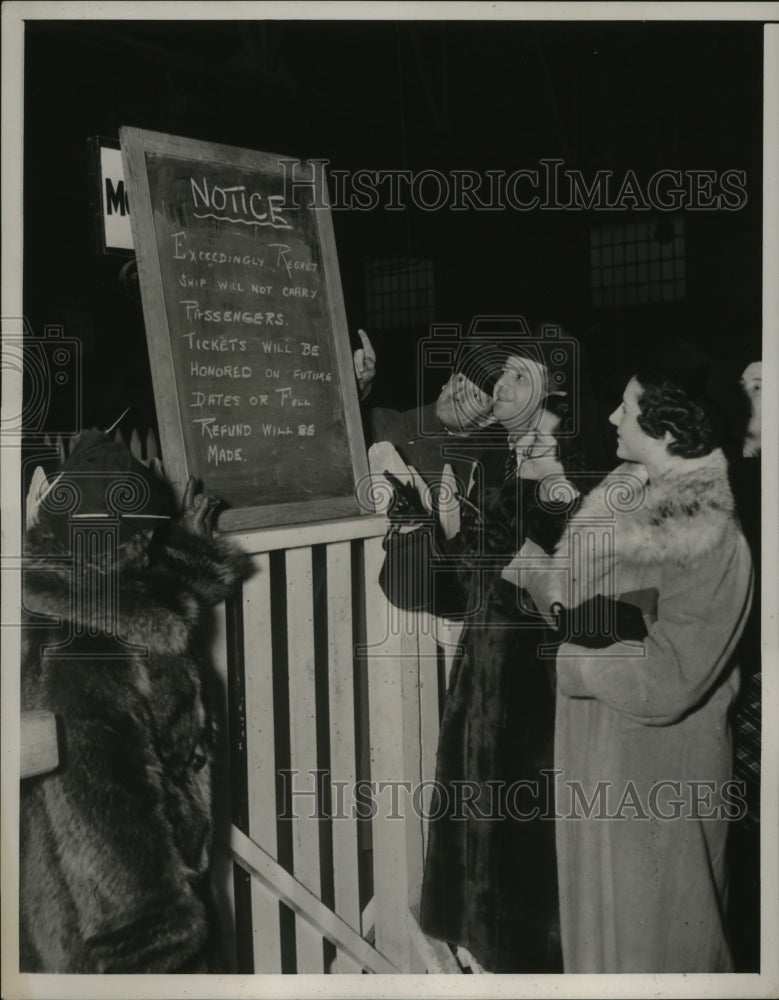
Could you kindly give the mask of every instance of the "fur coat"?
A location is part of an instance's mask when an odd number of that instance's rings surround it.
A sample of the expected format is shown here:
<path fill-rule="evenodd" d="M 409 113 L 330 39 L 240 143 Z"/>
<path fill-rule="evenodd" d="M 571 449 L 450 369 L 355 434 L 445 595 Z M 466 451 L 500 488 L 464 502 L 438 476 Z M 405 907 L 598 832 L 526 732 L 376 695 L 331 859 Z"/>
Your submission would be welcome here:
<path fill-rule="evenodd" d="M 543 623 L 530 620 L 517 603 L 518 590 L 500 578 L 500 571 L 529 533 L 551 551 L 565 524 L 562 515 L 541 509 L 535 501 L 536 481 L 512 477 L 501 487 L 486 490 L 487 529 L 474 547 L 466 525 L 451 546 L 463 555 L 461 570 L 468 601 L 459 653 L 452 668 L 441 725 L 420 911 L 420 926 L 428 935 L 465 947 L 489 973 L 561 972 L 554 823 L 533 813 L 538 800 L 538 788 L 553 764 L 554 658 L 539 659 L 538 647 L 545 637 Z"/>
<path fill-rule="evenodd" d="M 644 467 L 628 463 L 616 470 L 584 500 L 556 551 L 556 562 L 566 563 L 570 590 L 566 595 L 552 572 L 529 588 L 538 607 L 546 611 L 552 598 L 573 607 L 599 592 L 640 606 L 649 632 L 642 643 L 617 643 L 595 650 L 564 642 L 558 651 L 555 762 L 557 773 L 557 838 L 563 953 L 567 973 L 719 972 L 732 969 L 724 925 L 727 879 L 725 852 L 728 824 L 739 812 L 737 790 L 731 786 L 732 748 L 729 714 L 739 683 L 733 655 L 750 609 L 752 582 L 750 551 L 735 519 L 724 456 L 717 451 L 698 459 L 680 460 L 674 469 L 648 482 Z M 587 554 L 577 566 L 576 553 Z"/>
<path fill-rule="evenodd" d="M 140 543 L 123 545 L 114 569 L 104 563 L 89 566 L 87 580 L 116 588 L 115 628 L 73 591 L 71 562 L 40 525 L 29 533 L 23 595 L 29 618 L 23 637 L 22 710 L 47 710 L 57 715 L 60 761 L 57 770 L 21 783 L 20 915 L 20 967 L 23 971 L 68 973 L 209 971 L 217 961 L 207 885 L 211 838 L 211 754 L 213 718 L 200 629 L 206 609 L 226 598 L 245 571 L 244 561 L 224 545 L 173 527 L 166 543 L 146 550 Z"/>

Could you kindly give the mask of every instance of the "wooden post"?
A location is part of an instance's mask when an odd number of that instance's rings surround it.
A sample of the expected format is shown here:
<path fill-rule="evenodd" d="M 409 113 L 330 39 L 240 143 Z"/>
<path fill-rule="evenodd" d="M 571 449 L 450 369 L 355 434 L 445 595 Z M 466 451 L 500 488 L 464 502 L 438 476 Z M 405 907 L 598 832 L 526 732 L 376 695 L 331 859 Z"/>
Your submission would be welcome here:
<path fill-rule="evenodd" d="M 410 905 L 418 896 L 423 851 L 421 825 L 413 810 L 413 793 L 421 774 L 419 727 L 419 639 L 402 628 L 395 635 L 388 627 L 388 605 L 378 585 L 378 577 L 383 558 L 381 539 L 373 538 L 365 542 L 366 618 L 371 746 L 371 781 L 377 809 L 373 820 L 375 931 L 377 949 L 403 972 L 423 971 L 416 948 L 412 946 L 408 918 Z"/>
<path fill-rule="evenodd" d="M 226 959 L 230 969 L 235 970 L 237 964 L 235 946 L 235 902 L 233 866 L 228 847 L 229 832 L 231 827 L 229 780 L 226 787 L 222 781 L 219 787 L 214 787 L 215 835 L 212 858 L 212 879 L 217 901 L 217 907 L 227 953 Z M 213 610 L 212 661 L 224 699 L 222 711 L 226 720 L 228 716 L 228 691 L 229 683 L 227 657 L 227 628 L 225 603 L 221 603 Z M 220 747 L 221 759 L 226 767 L 229 760 L 229 747 Z M 219 781 L 215 773 L 211 781 Z"/>
<path fill-rule="evenodd" d="M 351 542 L 345 541 L 327 545 L 327 581 L 328 685 L 330 732 L 330 780 L 343 788 L 343 794 L 334 805 L 332 826 L 333 846 L 334 906 L 336 913 L 359 934 L 361 920 L 359 882 L 357 824 L 353 816 L 356 775 L 356 752 L 354 698 L 354 669 L 352 639 Z M 361 973 L 360 967 L 340 952 L 331 967 L 334 973 Z"/>
<path fill-rule="evenodd" d="M 256 572 L 243 586 L 243 611 L 248 788 L 248 835 L 273 858 L 277 858 L 275 744 L 270 565 L 269 555 L 265 553 L 254 557 Z M 281 943 L 278 899 L 260 882 L 253 878 L 251 888 L 251 903 L 254 974 L 281 973 Z"/>
<path fill-rule="evenodd" d="M 287 592 L 287 634 L 290 722 L 290 757 L 292 787 L 300 789 L 292 797 L 293 862 L 295 878 L 317 897 L 321 895 L 318 804 L 314 793 L 316 788 L 317 754 L 314 636 L 313 631 L 312 558 L 311 548 L 290 549 L 286 553 Z M 320 973 L 324 971 L 323 938 L 306 922 L 296 917 L 297 972 L 302 973 Z"/>

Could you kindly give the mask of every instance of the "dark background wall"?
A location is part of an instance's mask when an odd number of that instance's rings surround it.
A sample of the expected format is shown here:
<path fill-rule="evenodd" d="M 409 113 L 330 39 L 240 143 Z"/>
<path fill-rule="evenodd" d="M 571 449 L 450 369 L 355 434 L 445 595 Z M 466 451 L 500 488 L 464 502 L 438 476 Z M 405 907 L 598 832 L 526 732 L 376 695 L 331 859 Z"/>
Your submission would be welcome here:
<path fill-rule="evenodd" d="M 687 337 L 739 369 L 761 352 L 762 25 L 756 23 L 336 22 L 27 22 L 25 48 L 24 310 L 36 333 L 47 323 L 61 324 L 84 344 L 84 423 L 106 426 L 130 403 L 135 426 L 154 426 L 154 408 L 137 287 L 118 280 L 123 259 L 98 254 L 93 238 L 92 205 L 97 192 L 89 176 L 88 137 L 116 137 L 124 124 L 272 152 L 328 159 L 331 169 L 506 170 L 537 168 L 539 159 L 558 157 L 591 178 L 597 169 L 633 170 L 644 180 L 657 169 L 746 170 L 748 198 L 740 211 L 686 211 L 687 292 L 683 301 L 658 305 L 595 310 L 590 303 L 588 240 L 593 222 L 628 220 L 629 212 L 559 211 L 403 211 L 333 212 L 350 331 L 365 323 L 364 261 L 393 256 L 434 260 L 436 321 L 467 324 L 474 314 L 510 312 L 562 322 L 613 361 L 647 330 Z M 409 406 L 416 391 L 416 341 L 427 329 L 406 328 L 376 334 L 380 368 L 374 400 Z"/>

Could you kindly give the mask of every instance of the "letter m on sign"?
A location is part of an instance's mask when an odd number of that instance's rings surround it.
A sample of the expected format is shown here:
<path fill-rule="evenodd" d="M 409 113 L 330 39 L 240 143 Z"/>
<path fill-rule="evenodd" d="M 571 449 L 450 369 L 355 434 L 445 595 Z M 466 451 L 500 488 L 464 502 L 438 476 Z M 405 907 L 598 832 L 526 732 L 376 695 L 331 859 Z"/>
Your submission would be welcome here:
<path fill-rule="evenodd" d="M 95 138 L 95 154 L 97 158 L 100 197 L 101 203 L 100 207 L 102 244 L 101 250 L 105 252 L 132 251 L 134 247 L 130 222 L 130 208 L 120 149 L 110 144 L 111 140 Z"/>
<path fill-rule="evenodd" d="M 127 214 L 128 204 L 123 179 L 119 180 L 114 188 L 114 181 L 109 177 L 105 177 L 105 194 L 106 214 L 110 215 L 116 212 L 123 216 Z"/>

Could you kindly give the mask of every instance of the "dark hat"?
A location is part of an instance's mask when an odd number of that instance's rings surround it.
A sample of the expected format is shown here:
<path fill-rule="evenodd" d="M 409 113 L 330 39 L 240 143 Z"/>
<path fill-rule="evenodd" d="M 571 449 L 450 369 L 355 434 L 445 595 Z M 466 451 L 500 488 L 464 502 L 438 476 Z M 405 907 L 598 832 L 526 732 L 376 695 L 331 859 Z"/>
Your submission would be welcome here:
<path fill-rule="evenodd" d="M 580 366 L 581 354 L 579 342 L 558 324 L 552 323 L 537 324 L 529 335 L 505 340 L 495 347 L 503 354 L 503 360 L 510 356 L 525 358 L 545 367 L 548 378 L 548 389 L 550 393 L 569 393 L 574 392 Z"/>
<path fill-rule="evenodd" d="M 457 351 L 454 364 L 454 372 L 462 374 L 484 391 L 491 395 L 498 377 L 499 377 L 508 354 L 503 341 L 514 337 L 527 338 L 531 337 L 530 328 L 522 315 L 478 315 L 471 321 L 467 335 L 463 340 Z"/>
<path fill-rule="evenodd" d="M 84 432 L 41 502 L 39 519 L 65 545 L 69 544 L 70 523 L 73 519 L 88 516 L 118 520 L 120 543 L 128 540 L 142 527 L 153 527 L 175 514 L 175 503 L 170 485 L 134 457 L 123 442 L 114 440 L 98 429 Z"/>

